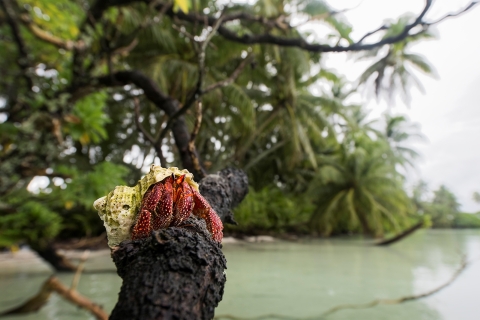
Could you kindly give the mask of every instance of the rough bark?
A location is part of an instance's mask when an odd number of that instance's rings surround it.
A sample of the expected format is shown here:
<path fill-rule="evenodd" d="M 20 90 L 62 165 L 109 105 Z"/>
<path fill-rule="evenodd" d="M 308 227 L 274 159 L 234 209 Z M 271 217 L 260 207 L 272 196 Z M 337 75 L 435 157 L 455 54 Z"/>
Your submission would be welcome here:
<path fill-rule="evenodd" d="M 187 222 L 192 227 L 186 228 L 174 227 L 153 232 L 151 238 L 122 242 L 112 255 L 119 275 L 123 281 L 118 301 L 110 317 L 111 320 L 124 319 L 213 319 L 215 308 L 222 299 L 226 277 L 224 270 L 226 266 L 226 261 L 221 249 L 221 245 L 212 240 L 210 234 L 206 231 L 204 222 L 194 218 L 190 218 Z"/>
<path fill-rule="evenodd" d="M 182 226 L 154 231 L 149 238 L 122 242 L 111 254 L 117 267 L 117 271 L 123 282 L 117 303 L 110 317 L 111 320 L 124 319 L 140 319 L 144 320 L 163 319 L 213 319 L 215 308 L 222 299 L 226 277 L 224 270 L 226 266 L 226 260 L 221 250 L 221 244 L 214 241 L 206 228 L 205 221 L 192 216 Z M 227 168 L 213 175 L 209 175 L 200 181 L 200 191 L 225 222 L 233 221 L 232 208 L 240 203 L 248 191 L 248 178 L 242 170 Z"/>
<path fill-rule="evenodd" d="M 237 206 L 241 202 L 248 192 L 248 178 L 244 171 L 234 168 L 226 168 L 215 174 L 211 174 L 207 176 L 199 182 L 199 186 L 200 192 L 207 200 L 220 217 L 223 223 L 236 224 L 231 209 Z"/>

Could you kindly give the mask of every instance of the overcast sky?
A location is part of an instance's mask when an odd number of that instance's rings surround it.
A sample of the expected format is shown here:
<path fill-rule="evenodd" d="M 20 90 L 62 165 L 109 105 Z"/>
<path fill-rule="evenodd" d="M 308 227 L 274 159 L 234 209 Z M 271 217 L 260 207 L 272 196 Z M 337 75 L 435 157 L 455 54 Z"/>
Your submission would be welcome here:
<path fill-rule="evenodd" d="M 459 17 L 447 19 L 434 28 L 437 39 L 421 42 L 411 47 L 411 51 L 427 57 L 436 70 L 437 77 L 433 78 L 417 73 L 425 88 L 425 95 L 413 88 L 410 106 L 406 106 L 398 99 L 391 109 L 392 113 L 407 114 L 411 121 L 420 123 L 422 132 L 429 140 L 422 143 L 412 143 L 413 147 L 422 154 L 422 160 L 418 161 L 418 174 L 411 174 L 410 180 L 424 179 L 428 184 L 430 189 L 436 189 L 443 183 L 456 194 L 462 206 L 461 210 L 472 212 L 480 211 L 480 205 L 472 201 L 472 193 L 480 189 L 480 40 L 477 35 L 480 30 L 480 5 Z M 337 0 L 330 2 L 339 9 L 356 7 L 344 14 L 354 28 L 353 39 L 359 39 L 364 34 L 381 26 L 386 18 L 396 18 L 403 13 L 410 12 L 417 14 L 423 9 L 424 0 Z M 327 66 L 334 68 L 354 81 L 365 69 L 365 65 L 354 61 L 345 54 L 330 54 L 326 62 Z M 427 21 L 434 20 L 448 13 L 457 12 L 471 2 L 463 0 L 435 0 L 430 13 L 426 17 Z M 387 103 L 383 101 L 378 103 L 374 99 L 370 99 L 367 104 L 374 114 L 378 116 L 387 109 Z"/>

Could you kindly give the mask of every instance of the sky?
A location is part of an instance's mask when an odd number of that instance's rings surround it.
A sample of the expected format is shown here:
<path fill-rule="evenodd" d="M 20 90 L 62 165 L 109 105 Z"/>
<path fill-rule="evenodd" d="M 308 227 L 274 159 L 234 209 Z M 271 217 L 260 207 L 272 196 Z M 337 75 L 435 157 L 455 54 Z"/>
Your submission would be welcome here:
<path fill-rule="evenodd" d="M 478 37 L 480 26 L 480 4 L 461 16 L 445 20 L 432 29 L 438 38 L 431 40 L 423 41 L 411 47 L 411 52 L 425 56 L 435 68 L 436 77 L 425 76 L 420 72 L 416 73 L 424 86 L 425 94 L 416 89 L 412 89 L 412 99 L 407 107 L 398 97 L 393 106 L 364 95 L 372 115 L 378 117 L 388 109 L 394 114 L 406 114 L 411 121 L 420 123 L 421 131 L 426 137 L 426 141 L 412 141 L 411 146 L 423 156 L 417 163 L 417 170 L 410 172 L 408 176 L 410 184 L 421 179 L 427 182 L 430 190 L 437 189 L 442 183 L 456 195 L 461 205 L 461 210 L 467 212 L 480 212 L 480 204 L 473 202 L 472 195 L 474 191 L 480 192 L 480 44 Z M 366 33 L 381 26 L 387 18 L 396 18 L 405 13 L 410 12 L 417 15 L 423 10 L 424 0 L 337 0 L 329 2 L 337 9 L 353 8 L 343 14 L 353 27 L 352 39 L 359 39 Z M 368 65 L 354 61 L 351 55 L 334 53 L 325 60 L 327 67 L 336 69 L 350 80 L 355 81 Z M 449 13 L 457 12 L 467 6 L 471 1 L 459 0 L 436 0 L 425 19 L 427 21 L 435 20 Z"/>

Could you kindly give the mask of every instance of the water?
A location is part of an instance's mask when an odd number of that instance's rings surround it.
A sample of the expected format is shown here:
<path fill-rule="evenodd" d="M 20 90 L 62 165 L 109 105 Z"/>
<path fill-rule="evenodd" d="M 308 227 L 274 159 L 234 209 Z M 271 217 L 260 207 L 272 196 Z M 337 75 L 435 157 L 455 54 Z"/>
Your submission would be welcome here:
<path fill-rule="evenodd" d="M 403 241 L 386 248 L 370 246 L 359 240 L 343 240 L 339 239 L 307 241 L 298 243 L 283 242 L 252 244 L 228 244 L 223 247 L 228 261 L 227 280 L 224 298 L 216 311 L 216 315 L 231 315 L 239 317 L 252 317 L 268 314 L 277 314 L 294 318 L 314 317 L 339 304 L 355 304 L 366 303 L 377 298 L 392 299 L 413 294 L 419 294 L 433 289 L 446 282 L 459 267 L 462 253 L 466 254 L 470 262 L 466 270 L 448 287 L 428 298 L 396 305 L 381 305 L 366 309 L 340 310 L 325 319 L 410 319 L 479 320 L 480 306 L 478 299 L 480 291 L 480 230 L 422 230 Z M 36 292 L 48 275 L 44 266 L 35 273 L 21 272 L 6 274 L 5 270 L 0 270 L 0 311 L 17 305 Z M 122 280 L 113 272 L 103 272 L 96 274 L 88 273 L 82 275 L 78 291 L 100 304 L 109 312 L 114 306 Z M 6 317 L 2 319 L 94 319 L 88 313 L 53 295 L 50 301 L 39 313 L 26 316 Z M 87 269 L 113 270 L 113 265 L 105 255 L 90 257 Z M 64 284 L 69 285 L 72 275 L 60 273 L 59 277 Z"/>

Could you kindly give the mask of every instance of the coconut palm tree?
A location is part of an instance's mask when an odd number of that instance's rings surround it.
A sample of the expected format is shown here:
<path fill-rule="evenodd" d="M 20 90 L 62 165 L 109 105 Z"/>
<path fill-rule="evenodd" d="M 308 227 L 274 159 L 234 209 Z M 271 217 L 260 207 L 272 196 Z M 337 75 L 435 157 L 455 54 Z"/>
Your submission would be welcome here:
<path fill-rule="evenodd" d="M 312 228 L 323 235 L 327 236 L 333 233 L 340 233 L 360 231 L 369 236 L 382 236 L 385 231 L 398 231 L 406 224 L 410 209 L 410 202 L 403 189 L 402 180 L 395 174 L 394 169 L 385 159 L 384 146 L 372 140 L 362 140 L 354 146 L 349 143 L 341 145 L 337 157 L 323 158 L 320 162 L 321 167 L 310 185 L 309 191 L 316 205 L 316 209 L 312 215 L 310 223 Z"/>
<path fill-rule="evenodd" d="M 405 145 L 409 141 L 415 138 L 422 140 L 426 138 L 421 134 L 419 126 L 417 123 L 409 123 L 408 119 L 404 115 L 394 116 L 386 113 L 385 118 L 386 125 L 385 132 L 385 138 L 390 146 L 389 154 L 393 162 L 398 164 L 405 168 L 409 167 L 414 168 L 414 160 L 418 159 L 420 156 L 415 150 Z"/>
<path fill-rule="evenodd" d="M 409 93 L 412 86 L 417 87 L 420 91 L 424 91 L 423 87 L 413 71 L 412 67 L 428 75 L 434 75 L 433 68 L 427 60 L 423 56 L 409 52 L 411 45 L 418 41 L 434 37 L 430 32 L 426 31 L 415 36 L 408 37 L 404 41 L 382 47 L 366 52 L 361 53 L 359 59 L 370 59 L 376 57 L 378 59 L 364 71 L 358 80 L 359 86 L 373 82 L 375 94 L 378 99 L 383 95 L 391 102 L 395 93 L 399 91 L 400 97 L 408 104 L 410 97 Z M 391 24 L 391 29 L 385 34 L 383 38 L 393 36 L 401 32 L 406 25 L 410 23 L 413 17 L 409 16 L 403 16 L 396 22 Z"/>

